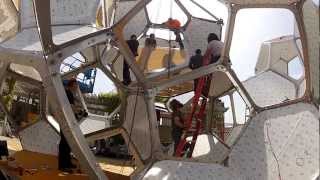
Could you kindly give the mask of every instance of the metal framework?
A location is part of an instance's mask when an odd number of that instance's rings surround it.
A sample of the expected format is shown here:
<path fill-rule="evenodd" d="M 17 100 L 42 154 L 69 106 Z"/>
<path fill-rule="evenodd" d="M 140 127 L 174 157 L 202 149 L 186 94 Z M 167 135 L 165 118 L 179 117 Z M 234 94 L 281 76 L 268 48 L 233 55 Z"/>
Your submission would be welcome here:
<path fill-rule="evenodd" d="M 59 45 L 55 44 L 53 38 L 53 27 L 50 22 L 52 17 L 50 13 L 50 0 L 33 0 L 34 9 L 42 51 L 27 51 L 20 49 L 14 49 L 5 47 L 0 45 L 0 83 L 2 83 L 6 74 L 9 74 L 24 81 L 42 86 L 41 101 L 41 116 L 46 118 L 48 104 L 52 107 L 54 116 L 58 121 L 61 129 L 81 165 L 87 172 L 91 179 L 107 179 L 102 171 L 98 166 L 93 155 L 90 151 L 87 145 L 87 140 L 91 140 L 102 137 L 107 137 L 118 134 L 121 134 L 130 145 L 130 150 L 134 154 L 138 169 L 142 169 L 151 163 L 160 160 L 168 158 L 160 151 L 161 147 L 159 136 L 154 103 L 154 99 L 156 95 L 160 90 L 198 78 L 205 75 L 211 74 L 217 71 L 225 73 L 229 78 L 235 88 L 240 94 L 250 108 L 251 112 L 258 113 L 265 110 L 277 108 L 300 102 L 306 102 L 310 103 L 312 99 L 309 55 L 308 48 L 312 48 L 308 44 L 302 9 L 305 1 L 298 1 L 289 5 L 287 1 L 267 2 L 263 0 L 252 3 L 248 3 L 243 0 L 237 0 L 225 1 L 229 9 L 228 23 L 226 29 L 225 39 L 226 39 L 221 58 L 220 63 L 200 68 L 191 72 L 177 75 L 160 82 L 153 82 L 151 79 L 163 76 L 163 73 L 157 74 L 152 77 L 147 77 L 136 62 L 124 38 L 124 27 L 141 11 L 146 11 L 146 5 L 152 0 L 139 0 L 130 11 L 123 16 L 119 21 L 112 25 L 112 19 L 107 8 L 108 5 L 105 0 L 102 1 L 103 27 L 78 38 L 67 41 Z M 230 50 L 234 28 L 235 19 L 238 11 L 245 8 L 284 8 L 289 10 L 294 13 L 300 35 L 302 46 L 303 61 L 305 70 L 306 90 L 304 96 L 295 100 L 281 103 L 265 107 L 259 107 L 253 100 L 228 63 Z M 113 81 L 121 93 L 127 94 L 122 97 L 123 103 L 121 120 L 122 118 L 123 123 L 120 128 L 107 130 L 101 133 L 85 138 L 81 132 L 73 113 L 64 91 L 62 83 L 62 79 L 71 77 L 93 67 L 98 67 Z M 135 95 L 140 96 L 144 101 L 147 115 L 146 122 L 150 129 L 134 129 L 135 133 L 150 133 L 150 149 L 142 149 L 135 146 L 141 144 L 144 139 L 135 139 L 129 136 L 130 129 L 123 124 L 133 124 L 134 118 L 124 118 L 125 109 L 131 108 L 126 106 L 128 103 L 129 94 L 135 94 L 135 92 L 140 92 Z M 104 53 L 100 51 L 99 46 L 105 46 L 109 45 L 110 41 L 114 42 L 120 53 L 130 67 L 136 78 L 137 83 L 130 87 L 122 85 L 121 80 L 109 69 L 107 61 L 109 61 Z M 60 74 L 60 66 L 64 59 L 77 52 L 80 52 L 88 48 L 93 48 L 94 54 L 94 59 L 80 68 L 74 70 L 64 74 Z M 34 67 L 39 73 L 43 82 L 36 81 L 29 78 L 9 71 L 8 68 L 11 63 Z M 188 17 L 188 25 L 192 16 L 179 0 L 174 0 Z M 2 97 L 0 97 L 0 104 L 1 108 L 7 115 L 9 120 L 13 120 L 10 116 L 9 111 L 4 105 Z M 236 142 L 241 138 L 247 127 L 246 124 Z M 146 158 L 140 155 L 148 151 Z M 185 30 L 187 25 L 181 28 Z M 232 96 L 229 97 L 233 103 Z M 157 28 L 157 24 L 152 26 Z M 149 27 L 152 23 L 148 22 Z M 234 109 L 232 109 L 234 115 Z"/>

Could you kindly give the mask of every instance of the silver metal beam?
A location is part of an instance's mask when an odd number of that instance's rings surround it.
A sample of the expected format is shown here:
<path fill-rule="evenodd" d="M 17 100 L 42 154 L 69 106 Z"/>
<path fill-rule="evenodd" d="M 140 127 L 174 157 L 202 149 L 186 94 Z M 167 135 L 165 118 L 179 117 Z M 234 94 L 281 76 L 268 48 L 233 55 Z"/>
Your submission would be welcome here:
<path fill-rule="evenodd" d="M 92 68 L 98 67 L 97 66 L 98 63 L 95 61 L 81 65 L 79 68 L 76 68 L 63 74 L 62 73 L 62 78 L 65 79 L 69 79 L 73 77 L 78 75 L 78 74 Z"/>
<path fill-rule="evenodd" d="M 191 21 L 191 19 L 192 15 L 190 13 L 180 1 L 181 0 L 174 0 L 175 3 L 176 1 L 176 3 L 181 9 L 185 14 L 187 16 L 187 20 L 186 24 L 182 27 L 182 29 L 186 29 L 188 25 Z"/>
<path fill-rule="evenodd" d="M 230 93 L 229 96 L 231 104 L 232 115 L 233 119 L 233 126 L 234 128 L 237 124 L 236 116 L 235 107 L 233 95 L 233 93 Z"/>
<path fill-rule="evenodd" d="M 59 121 L 60 128 L 67 140 L 71 148 L 73 153 L 75 154 L 81 165 L 86 171 L 90 178 L 91 179 L 106 179 L 106 177 L 95 160 L 95 158 L 90 150 L 86 141 L 75 118 L 74 114 L 68 101 L 62 82 L 62 80 L 59 74 L 59 65 L 54 67 L 47 67 L 47 74 L 42 74 L 44 86 L 48 94 L 49 101 L 52 107 L 54 117 Z"/>
<path fill-rule="evenodd" d="M 148 121 L 150 130 L 151 140 L 151 161 L 155 160 L 156 157 L 160 154 L 162 154 L 161 147 L 160 139 L 159 135 L 159 131 L 157 121 L 156 112 L 154 102 L 156 93 L 152 91 L 154 90 L 150 90 L 145 94 L 144 98 L 146 103 L 147 112 L 148 116 Z"/>
<path fill-rule="evenodd" d="M 304 23 L 303 14 L 303 9 L 304 1 L 302 1 L 298 3 L 298 8 L 297 6 L 293 6 L 293 8 L 291 9 L 294 13 L 296 21 L 300 35 L 301 43 L 302 47 L 303 59 L 304 68 L 306 83 L 306 88 L 304 96 L 305 99 L 310 102 L 312 101 L 311 85 L 310 65 L 309 55 L 308 48 L 314 48 L 312 47 L 308 47 L 306 31 Z"/>
<path fill-rule="evenodd" d="M 208 10 L 197 2 L 193 0 L 189 0 L 201 9 L 207 13 L 211 16 L 216 20 L 219 21 L 217 20 L 221 20 L 213 14 Z"/>
<path fill-rule="evenodd" d="M 236 88 L 240 95 L 248 106 L 249 106 L 251 110 L 257 110 L 257 111 L 261 110 L 261 108 L 257 106 L 245 88 L 242 83 L 238 78 L 234 72 L 230 67 L 228 67 L 226 73 L 229 78 L 233 84 L 235 88 Z"/>
<path fill-rule="evenodd" d="M 59 63 L 60 63 L 66 58 L 84 49 L 103 43 L 107 42 L 108 40 L 112 38 L 112 36 L 111 29 L 104 29 L 99 31 L 98 31 L 81 37 L 77 39 L 72 40 L 58 46 L 56 48 L 57 51 L 54 54 L 54 58 L 52 58 L 60 61 Z"/>
<path fill-rule="evenodd" d="M 205 66 L 204 66 L 187 73 L 183 74 L 180 74 L 170 79 L 163 81 L 159 83 L 156 82 L 152 84 L 152 88 L 153 86 L 156 90 L 158 92 L 162 90 L 170 87 L 176 85 L 180 84 L 184 82 L 193 80 L 200 77 L 211 74 L 217 71 L 226 72 L 226 70 L 225 66 L 221 65 L 217 65 L 212 64 Z"/>
<path fill-rule="evenodd" d="M 33 0 L 33 5 L 38 27 L 40 27 L 38 29 L 43 49 L 45 53 L 45 54 L 53 52 L 55 48 L 52 37 L 51 20 L 51 16 L 50 1 L 46 0 Z"/>
<path fill-rule="evenodd" d="M 238 6 L 236 5 L 233 6 L 229 4 L 228 10 L 229 10 L 227 23 L 226 27 L 225 40 L 224 47 L 221 54 L 223 62 L 228 63 L 230 49 L 231 47 L 231 43 L 232 41 L 234 28 L 236 15 L 238 10 Z"/>
<path fill-rule="evenodd" d="M 7 74 L 9 76 L 10 76 L 19 81 L 28 83 L 35 86 L 40 88 L 42 86 L 42 82 L 34 79 L 27 76 L 25 76 L 21 74 L 15 72 L 10 69 L 8 69 Z"/>

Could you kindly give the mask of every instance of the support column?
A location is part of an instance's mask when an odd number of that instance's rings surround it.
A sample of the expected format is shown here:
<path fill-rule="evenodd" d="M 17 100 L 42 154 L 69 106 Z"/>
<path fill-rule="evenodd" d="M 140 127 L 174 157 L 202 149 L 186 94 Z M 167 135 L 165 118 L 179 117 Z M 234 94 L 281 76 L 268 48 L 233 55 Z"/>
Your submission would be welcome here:
<path fill-rule="evenodd" d="M 65 92 L 59 72 L 59 66 L 48 67 L 42 76 L 44 86 L 48 94 L 49 101 L 52 107 L 53 114 L 56 119 L 59 123 L 60 127 L 66 138 L 69 145 L 79 161 L 81 166 L 85 169 L 91 180 L 92 179 L 107 179 L 105 175 L 97 163 L 96 164 L 95 158 L 90 150 L 88 145 L 84 137 L 76 120 L 73 112 L 66 96 Z"/>
<path fill-rule="evenodd" d="M 156 115 L 155 104 L 154 106 L 155 99 L 155 95 L 154 90 L 150 90 L 148 91 L 150 92 L 146 93 L 145 98 L 147 109 L 148 119 L 149 125 L 150 123 L 151 145 L 152 150 L 151 152 L 152 158 L 155 158 L 157 155 L 162 154 L 161 147 L 159 132 L 158 124 Z"/>
<path fill-rule="evenodd" d="M 205 129 L 205 131 L 209 134 L 213 133 L 212 132 L 212 122 L 214 110 L 214 99 L 211 95 L 209 98 L 209 108 L 208 106 L 209 111 L 206 119 L 207 119 L 205 126 L 206 126 Z"/>
<path fill-rule="evenodd" d="M 236 116 L 235 108 L 234 103 L 233 93 L 229 94 L 229 95 L 231 106 L 232 111 L 233 123 L 233 127 L 235 127 L 237 125 Z"/>

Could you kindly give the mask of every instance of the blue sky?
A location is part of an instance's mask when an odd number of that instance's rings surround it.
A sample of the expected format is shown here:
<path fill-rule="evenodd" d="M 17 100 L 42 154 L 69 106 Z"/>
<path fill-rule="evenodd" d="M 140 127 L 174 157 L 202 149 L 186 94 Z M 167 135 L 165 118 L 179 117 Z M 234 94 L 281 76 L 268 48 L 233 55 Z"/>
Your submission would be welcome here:
<path fill-rule="evenodd" d="M 294 16 L 290 11 L 283 9 L 247 9 L 243 10 L 240 10 L 237 15 L 236 21 L 230 53 L 230 57 L 232 62 L 232 67 L 240 79 L 243 81 L 254 75 L 254 69 L 260 48 L 262 42 L 281 36 L 293 34 L 294 28 Z M 157 11 L 152 11 L 151 19 L 155 21 L 161 22 L 166 20 L 170 14 L 169 8 L 165 9 L 164 6 L 170 6 L 170 0 L 162 0 L 160 4 L 159 0 L 158 0 L 154 0 L 153 3 L 148 6 L 148 9 L 152 9 L 156 7 L 163 7 L 155 9 L 162 9 L 161 13 Z M 216 16 L 223 19 L 226 25 L 227 21 L 227 9 L 224 5 L 217 1 L 211 1 L 208 5 L 208 1 L 202 0 L 195 0 L 207 8 Z M 100 71 L 98 71 L 96 84 L 94 88 L 94 93 L 98 94 L 104 92 L 115 91 L 115 88 L 110 80 Z M 239 95 L 235 95 L 235 101 L 237 108 L 237 113 L 238 119 L 243 119 L 244 115 L 244 109 L 245 107 Z M 177 12 L 172 16 L 179 19 L 183 22 L 185 21 L 185 17 L 183 14 L 179 14 L 180 11 L 174 8 L 177 8 L 173 3 L 173 8 L 172 12 Z M 230 109 L 226 114 L 226 122 L 232 122 L 231 111 Z M 226 106 L 230 105 L 228 98 L 222 98 Z M 197 16 L 207 16 L 206 13 L 201 14 Z M 225 28 L 224 26 L 222 38 L 224 35 Z M 292 74 L 300 72 L 298 71 L 293 71 Z M 298 65 L 293 65 L 297 70 Z M 193 12 L 199 12 L 198 10 Z"/>

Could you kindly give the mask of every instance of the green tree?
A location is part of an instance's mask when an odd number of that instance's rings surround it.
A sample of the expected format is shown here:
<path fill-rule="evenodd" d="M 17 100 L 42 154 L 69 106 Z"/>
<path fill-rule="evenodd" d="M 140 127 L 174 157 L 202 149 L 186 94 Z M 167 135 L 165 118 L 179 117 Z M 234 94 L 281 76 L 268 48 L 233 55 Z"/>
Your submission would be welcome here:
<path fill-rule="evenodd" d="M 105 107 L 105 112 L 110 113 L 111 113 L 120 105 L 121 101 L 120 97 L 118 93 L 102 93 L 98 95 L 98 103 L 105 106 L 106 108 Z"/>

